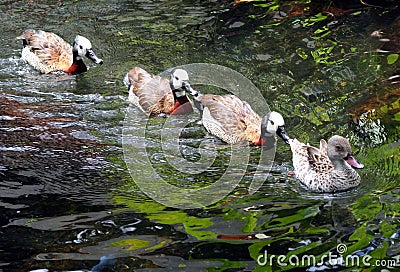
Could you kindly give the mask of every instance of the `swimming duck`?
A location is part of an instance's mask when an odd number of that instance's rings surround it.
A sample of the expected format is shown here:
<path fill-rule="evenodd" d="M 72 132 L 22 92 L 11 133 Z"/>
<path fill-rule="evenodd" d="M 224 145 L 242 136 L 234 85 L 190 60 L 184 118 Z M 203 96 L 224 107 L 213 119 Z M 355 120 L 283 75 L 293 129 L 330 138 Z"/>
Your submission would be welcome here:
<path fill-rule="evenodd" d="M 22 35 L 17 37 L 16 39 L 23 39 L 23 49 L 21 54 L 21 58 L 31 65 L 34 69 L 38 70 L 42 73 L 48 73 L 56 71 L 62 71 L 71 74 L 79 74 L 87 71 L 87 68 L 82 59 L 85 56 L 97 64 L 102 64 L 103 60 L 97 57 L 94 52 L 90 41 L 85 37 L 78 35 L 75 38 L 73 46 L 64 41 L 61 37 L 53 33 L 40 30 L 35 30 L 29 29 L 24 31 Z"/>
<path fill-rule="evenodd" d="M 271 147 L 275 142 L 275 134 L 279 135 L 288 144 L 289 137 L 286 133 L 284 125 L 284 120 L 281 114 L 273 111 L 268 113 L 265 117 L 261 118 L 258 114 L 254 112 L 250 105 L 245 101 L 243 101 L 234 95 L 225 95 L 201 94 L 195 90 L 189 87 L 189 92 L 193 97 L 195 106 L 198 108 L 201 114 L 201 121 L 208 132 L 229 144 L 235 144 L 241 142 L 249 142 L 255 145 L 267 147 Z"/>
<path fill-rule="evenodd" d="M 350 189 L 359 185 L 361 180 L 359 175 L 353 168 L 359 169 L 365 166 L 359 163 L 351 154 L 351 147 L 348 140 L 342 136 L 334 135 L 327 142 L 321 138 L 320 143 L 320 148 L 313 147 L 307 144 L 302 143 L 295 139 L 290 139 L 289 142 L 293 156 L 293 164 L 296 177 L 305 187 L 308 191 L 323 193 L 331 193 Z"/>
<path fill-rule="evenodd" d="M 125 75 L 124 80 L 125 85 L 128 87 L 128 100 L 133 104 L 149 115 L 166 114 L 182 114 L 194 112 L 191 104 L 186 95 L 186 89 L 190 88 L 188 73 L 182 69 L 176 69 L 172 71 L 170 80 L 151 74 L 139 67 L 134 67 Z"/>

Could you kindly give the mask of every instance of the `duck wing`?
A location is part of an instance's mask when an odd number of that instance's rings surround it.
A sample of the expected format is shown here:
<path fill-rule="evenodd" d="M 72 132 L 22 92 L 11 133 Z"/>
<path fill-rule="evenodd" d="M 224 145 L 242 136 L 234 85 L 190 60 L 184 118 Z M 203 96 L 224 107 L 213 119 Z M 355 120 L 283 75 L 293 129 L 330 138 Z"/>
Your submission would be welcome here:
<path fill-rule="evenodd" d="M 320 142 L 320 148 L 319 148 L 321 153 L 326 155 L 327 157 L 327 142 L 323 139 L 321 139 Z"/>
<path fill-rule="evenodd" d="M 138 99 L 138 103 L 143 110 L 144 111 L 150 114 L 152 113 L 157 114 L 163 112 L 164 109 L 173 107 L 174 101 L 173 94 L 170 88 L 169 81 L 166 79 L 159 76 L 152 75 L 143 69 L 138 67 L 135 67 L 128 72 L 124 80 L 125 84 L 129 87 L 129 92 L 132 92 Z"/>
<path fill-rule="evenodd" d="M 220 125 L 228 133 L 236 133 L 245 131 L 246 125 L 241 115 L 239 110 L 237 109 L 240 105 L 232 96 L 228 95 L 229 96 L 212 95 L 206 94 L 201 97 L 201 101 L 204 107 L 208 109 L 212 118 L 216 120 Z"/>
<path fill-rule="evenodd" d="M 322 141 L 326 142 L 323 140 L 321 140 L 320 145 L 320 149 L 310 146 L 307 147 L 308 159 L 309 164 L 311 169 L 317 173 L 328 173 L 332 171 L 333 171 L 334 167 L 331 161 L 327 155 L 327 151 L 326 147 Z"/>
<path fill-rule="evenodd" d="M 229 143 L 235 143 L 239 141 L 247 140 L 246 131 L 251 124 L 257 124 L 259 129 L 261 121 L 257 114 L 255 114 L 248 103 L 241 100 L 237 97 L 233 95 L 226 95 L 224 96 L 207 94 L 200 97 L 199 99 L 205 109 L 205 116 L 203 116 L 203 122 L 209 132 L 219 137 L 223 140 Z M 219 130 L 219 132 L 211 131 L 204 122 L 210 122 L 214 128 Z M 208 118 L 211 120 L 204 120 L 204 118 Z M 222 133 L 226 135 L 219 135 Z"/>
<path fill-rule="evenodd" d="M 24 46 L 26 46 L 40 59 L 42 63 L 48 66 L 54 67 L 55 70 L 63 70 L 70 67 L 73 61 L 72 46 L 66 42 L 60 37 L 53 33 L 40 30 L 35 30 L 27 29 L 22 35 L 17 37 L 17 39 L 23 39 Z"/>
<path fill-rule="evenodd" d="M 141 106 L 145 112 L 158 114 L 164 112 L 168 112 L 170 108 L 172 108 L 174 104 L 174 99 L 173 94 L 170 88 L 169 81 L 166 79 L 159 76 L 152 76 L 150 80 L 143 82 L 137 86 L 137 90 L 136 94 L 139 98 L 139 102 Z"/>
<path fill-rule="evenodd" d="M 333 165 L 327 155 L 325 145 L 326 143 L 323 139 L 320 143 L 320 149 L 311 146 L 298 141 L 297 139 L 293 139 L 290 143 L 292 153 L 293 157 L 293 165 L 295 169 L 296 176 L 301 180 L 304 181 L 306 177 L 316 174 L 329 172 L 333 170 Z"/>

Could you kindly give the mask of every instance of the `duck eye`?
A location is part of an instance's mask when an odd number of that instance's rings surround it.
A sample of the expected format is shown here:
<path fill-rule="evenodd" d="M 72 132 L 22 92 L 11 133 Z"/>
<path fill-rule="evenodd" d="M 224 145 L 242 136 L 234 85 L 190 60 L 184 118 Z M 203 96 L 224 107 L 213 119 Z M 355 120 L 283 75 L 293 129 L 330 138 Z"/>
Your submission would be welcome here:
<path fill-rule="evenodd" d="M 274 125 L 274 123 L 271 119 L 270 121 L 271 125 Z"/>
<path fill-rule="evenodd" d="M 342 147 L 338 145 L 336 146 L 335 147 L 336 151 L 341 151 L 342 149 Z"/>
<path fill-rule="evenodd" d="M 175 78 L 176 80 L 180 80 L 179 79 L 176 75 Z"/>
<path fill-rule="evenodd" d="M 78 46 L 80 47 L 78 48 L 83 49 L 83 46 L 81 45 Z"/>

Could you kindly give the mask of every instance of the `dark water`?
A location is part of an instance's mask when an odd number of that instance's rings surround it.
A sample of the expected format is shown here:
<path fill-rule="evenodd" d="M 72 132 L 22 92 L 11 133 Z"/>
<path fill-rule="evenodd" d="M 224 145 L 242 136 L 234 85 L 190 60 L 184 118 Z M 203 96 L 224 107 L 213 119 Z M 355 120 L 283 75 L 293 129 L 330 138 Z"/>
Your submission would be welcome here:
<path fill-rule="evenodd" d="M 389 55 L 398 52 L 399 23 L 397 10 L 370 7 L 339 13 L 332 11 L 332 17 L 325 18 L 318 14 L 319 7 L 311 7 L 313 12 L 302 14 L 303 7 L 284 3 L 277 12 L 264 6 L 242 5 L 235 7 L 224 1 L 4 1 L 0 5 L 3 21 L 1 25 L 0 78 L 1 139 L 0 146 L 0 271 L 28 271 L 39 269 L 54 271 L 212 271 L 343 270 L 347 269 L 379 271 L 394 265 L 400 253 L 399 233 L 400 193 L 399 166 L 400 136 L 399 89 L 396 76 L 398 63 L 391 64 Z M 274 161 L 263 185 L 255 194 L 249 195 L 248 190 L 258 164 L 261 150 L 254 147 L 241 147 L 250 158 L 244 175 L 232 193 L 208 207 L 184 210 L 161 205 L 144 194 L 130 176 L 123 156 L 122 137 L 125 114 L 142 115 L 127 103 L 127 91 L 121 80 L 128 69 L 138 65 L 156 74 L 176 66 L 200 62 L 226 66 L 246 76 L 260 89 L 270 108 L 284 114 L 288 132 L 301 140 L 315 145 L 322 139 L 338 133 L 350 139 L 356 157 L 367 166 L 360 172 L 362 183 L 357 189 L 332 195 L 307 193 L 298 187 L 291 173 L 290 150 L 282 142 L 278 143 Z M 55 32 L 70 42 L 78 32 L 90 39 L 97 55 L 104 59 L 104 65 L 96 67 L 87 61 L 89 72 L 76 76 L 41 75 L 20 60 L 21 43 L 15 39 L 26 27 Z M 181 151 L 190 162 L 200 158 L 197 148 L 202 143 L 216 149 L 209 153 L 218 157 L 202 174 L 183 174 L 170 166 L 159 140 L 164 118 L 155 118 L 147 123 L 146 144 L 151 163 L 163 178 L 178 186 L 195 188 L 211 184 L 221 177 L 232 158 L 230 148 L 204 133 L 193 114 L 181 140 Z M 369 256 L 371 265 L 334 265 L 341 258 L 333 258 L 331 263 L 291 265 L 287 258 L 314 255 L 319 262 L 327 254 L 338 254 L 340 243 L 348 247 L 343 256 Z M 286 266 L 279 265 L 276 259 L 264 266 L 258 265 L 265 253 L 286 256 Z M 379 29 L 384 41 L 370 35 Z M 142 116 L 134 120 L 142 125 Z"/>

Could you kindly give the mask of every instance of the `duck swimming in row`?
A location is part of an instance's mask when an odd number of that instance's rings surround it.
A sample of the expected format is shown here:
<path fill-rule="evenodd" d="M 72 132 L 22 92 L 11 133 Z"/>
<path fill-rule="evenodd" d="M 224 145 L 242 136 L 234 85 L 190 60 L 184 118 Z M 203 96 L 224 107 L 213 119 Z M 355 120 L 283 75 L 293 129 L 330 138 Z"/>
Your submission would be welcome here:
<path fill-rule="evenodd" d="M 353 168 L 359 169 L 365 166 L 358 163 L 351 153 L 351 147 L 349 141 L 342 136 L 334 135 L 327 142 L 321 138 L 319 149 L 300 142 L 296 139 L 290 139 L 289 142 L 293 156 L 293 164 L 296 177 L 305 187 L 308 191 L 323 193 L 330 193 L 342 191 L 350 189 L 359 185 L 361 180 L 359 175 Z"/>
<path fill-rule="evenodd" d="M 249 142 L 255 145 L 267 147 L 275 144 L 275 134 L 279 135 L 287 144 L 290 139 L 285 130 L 283 117 L 278 113 L 273 111 L 268 113 L 263 119 L 258 114 L 254 112 L 250 105 L 245 101 L 243 101 L 234 95 L 224 95 L 202 94 L 191 88 L 189 92 L 193 97 L 195 106 L 200 110 L 202 123 L 208 132 L 229 144 L 235 144 L 241 142 Z"/>
<path fill-rule="evenodd" d="M 182 69 L 176 69 L 172 71 L 170 80 L 151 74 L 139 67 L 134 67 L 124 76 L 124 82 L 128 89 L 129 95 L 128 100 L 148 115 L 167 114 L 184 114 L 193 112 L 192 105 L 185 94 L 190 88 L 189 78 L 187 72 Z"/>
<path fill-rule="evenodd" d="M 103 60 L 97 57 L 94 52 L 90 41 L 85 37 L 77 35 L 72 46 L 66 42 L 60 37 L 54 33 L 29 29 L 24 31 L 24 33 L 16 38 L 23 40 L 23 49 L 20 57 L 34 68 L 42 73 L 50 73 L 56 71 L 62 71 L 72 75 L 82 73 L 87 71 L 87 68 L 83 61 L 83 57 L 87 57 L 97 64 L 102 64 Z"/>

